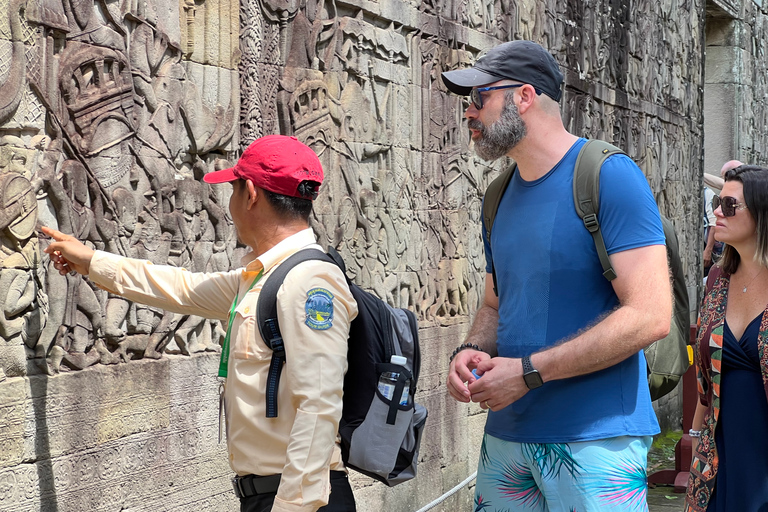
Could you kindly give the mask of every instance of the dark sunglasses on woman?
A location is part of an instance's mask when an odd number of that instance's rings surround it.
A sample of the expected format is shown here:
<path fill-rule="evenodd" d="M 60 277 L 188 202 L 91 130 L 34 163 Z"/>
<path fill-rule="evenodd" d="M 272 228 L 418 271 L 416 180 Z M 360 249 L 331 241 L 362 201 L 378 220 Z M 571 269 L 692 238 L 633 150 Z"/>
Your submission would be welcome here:
<path fill-rule="evenodd" d="M 715 195 L 712 199 L 712 207 L 714 211 L 719 207 L 721 207 L 722 215 L 725 217 L 731 217 L 735 215 L 737 210 L 747 209 L 747 206 L 743 203 L 739 203 L 737 199 L 731 196 L 722 196 Z"/>

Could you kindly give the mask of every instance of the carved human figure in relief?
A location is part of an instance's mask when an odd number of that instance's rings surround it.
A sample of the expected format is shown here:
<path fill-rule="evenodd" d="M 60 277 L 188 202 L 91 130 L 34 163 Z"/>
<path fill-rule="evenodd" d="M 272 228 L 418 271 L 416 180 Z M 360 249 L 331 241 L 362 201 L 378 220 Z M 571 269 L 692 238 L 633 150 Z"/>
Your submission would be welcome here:
<path fill-rule="evenodd" d="M 47 307 L 40 280 L 39 269 L 40 258 L 37 237 L 33 236 L 37 217 L 37 208 L 35 194 L 31 183 L 19 173 L 6 171 L 0 174 L 0 377 L 25 375 L 27 351 L 31 354 L 44 324 Z"/>
<path fill-rule="evenodd" d="M 174 210 L 161 216 L 161 225 L 163 230 L 171 234 L 170 249 L 168 264 L 184 268 L 198 270 L 193 264 L 195 258 L 206 262 L 212 254 L 211 248 L 197 244 L 206 226 L 201 220 L 202 202 L 202 185 L 191 179 L 185 179 L 177 182 L 177 187 L 174 193 Z M 199 316 L 191 315 L 172 314 L 165 317 L 158 328 L 158 332 L 166 332 L 173 337 L 181 353 L 187 354 L 204 351 L 210 343 L 210 333 L 204 333 L 205 319 Z M 207 248 L 207 254 L 192 255 L 193 250 L 202 251 Z"/>
<path fill-rule="evenodd" d="M 52 281 L 57 288 L 48 291 L 51 302 L 51 322 L 59 326 L 53 340 L 49 362 L 53 371 L 58 371 L 62 363 L 72 369 L 82 369 L 98 362 L 105 364 L 115 363 L 117 359 L 107 348 L 104 340 L 101 304 L 94 289 L 81 276 L 67 274 L 66 282 Z M 94 241 L 100 239 L 93 210 L 88 205 L 101 198 L 91 197 L 88 172 L 80 161 L 68 160 L 61 165 L 61 177 L 56 176 L 50 168 L 39 171 L 38 175 L 55 211 L 59 228 L 63 232 L 76 236 L 94 246 Z"/>
<path fill-rule="evenodd" d="M 112 193 L 113 204 L 116 208 L 113 233 L 111 237 L 105 238 L 105 250 L 117 253 L 125 252 L 127 257 L 136 257 L 136 252 L 138 215 L 135 199 L 132 192 L 122 187 L 118 187 Z M 127 332 L 122 326 L 127 323 L 128 316 L 131 309 L 131 303 L 122 297 L 113 294 L 109 294 L 106 305 L 104 319 L 104 332 L 107 342 L 111 345 L 119 346 L 124 342 Z"/>

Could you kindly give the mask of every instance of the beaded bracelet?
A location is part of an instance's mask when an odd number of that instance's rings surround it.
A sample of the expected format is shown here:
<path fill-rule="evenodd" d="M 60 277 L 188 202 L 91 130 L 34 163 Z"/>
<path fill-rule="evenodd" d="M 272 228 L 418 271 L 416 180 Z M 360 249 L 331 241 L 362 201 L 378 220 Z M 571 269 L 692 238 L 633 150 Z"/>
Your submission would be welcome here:
<path fill-rule="evenodd" d="M 688 433 L 688 435 L 692 438 L 700 438 L 701 436 L 701 430 L 698 430 L 690 429 Z"/>
<path fill-rule="evenodd" d="M 467 349 L 471 349 L 479 351 L 483 351 L 482 350 L 478 345 L 470 343 L 465 343 L 460 345 L 455 349 L 450 357 L 449 362 L 450 363 L 460 351 Z"/>

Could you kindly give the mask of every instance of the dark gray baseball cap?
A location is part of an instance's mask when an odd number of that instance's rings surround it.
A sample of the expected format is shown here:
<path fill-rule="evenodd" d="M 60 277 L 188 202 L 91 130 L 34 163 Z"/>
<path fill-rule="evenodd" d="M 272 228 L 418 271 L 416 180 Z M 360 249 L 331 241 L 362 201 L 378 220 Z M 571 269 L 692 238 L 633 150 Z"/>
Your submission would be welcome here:
<path fill-rule="evenodd" d="M 513 80 L 533 85 L 538 92 L 542 92 L 556 101 L 560 100 L 563 77 L 558 64 L 552 55 L 545 49 L 535 42 L 524 40 L 518 40 L 504 43 L 492 48 L 478 58 L 474 66 L 470 68 L 445 72 L 441 75 L 446 86 L 451 92 L 461 95 L 468 95 L 473 87 L 477 87 L 506 79 Z"/>

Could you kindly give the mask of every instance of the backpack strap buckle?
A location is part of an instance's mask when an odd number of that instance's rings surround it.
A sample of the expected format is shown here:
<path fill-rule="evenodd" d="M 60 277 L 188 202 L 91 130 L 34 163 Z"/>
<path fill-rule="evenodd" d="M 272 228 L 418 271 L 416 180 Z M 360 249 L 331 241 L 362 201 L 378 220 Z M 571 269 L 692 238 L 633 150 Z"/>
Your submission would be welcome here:
<path fill-rule="evenodd" d="M 599 222 L 596 214 L 593 213 L 583 216 L 583 222 L 586 228 L 590 233 L 594 233 L 600 229 Z"/>

